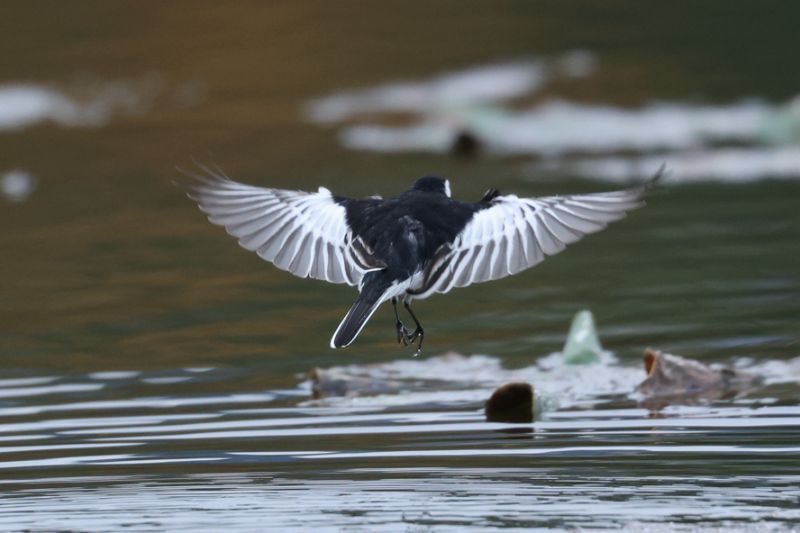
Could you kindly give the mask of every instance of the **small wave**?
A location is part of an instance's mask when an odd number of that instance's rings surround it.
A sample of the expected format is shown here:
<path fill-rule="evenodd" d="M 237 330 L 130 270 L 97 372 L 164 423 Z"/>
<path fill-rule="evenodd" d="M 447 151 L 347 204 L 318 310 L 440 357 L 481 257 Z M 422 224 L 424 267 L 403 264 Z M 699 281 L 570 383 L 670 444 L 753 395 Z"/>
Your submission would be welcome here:
<path fill-rule="evenodd" d="M 18 387 L 8 387 L 0 388 L 0 399 L 11 398 L 16 398 L 30 396 L 38 396 L 62 394 L 95 391 L 102 389 L 105 385 L 96 383 L 63 383 L 46 386 Z"/>
<path fill-rule="evenodd" d="M 249 473 L 171 476 L 167 480 L 141 476 L 67 477 L 72 486 L 53 489 L 45 485 L 27 492 L 24 498 L 10 497 L 0 501 L 1 527 L 12 530 L 118 530 L 157 531 L 204 527 L 224 523 L 228 529 L 260 531 L 266 528 L 277 531 L 314 530 L 448 531 L 513 529 L 526 531 L 552 529 L 618 529 L 653 532 L 781 531 L 790 529 L 800 517 L 796 504 L 798 475 L 731 474 L 726 476 L 641 474 L 633 476 L 607 471 L 600 467 L 559 471 L 548 468 L 385 467 L 351 468 L 340 475 L 312 474 L 296 478 L 278 474 Z M 98 456 L 94 460 L 116 466 L 126 463 L 126 456 Z M 212 463 L 218 458 L 201 456 L 202 461 Z M 132 457 L 126 464 L 143 464 Z"/>

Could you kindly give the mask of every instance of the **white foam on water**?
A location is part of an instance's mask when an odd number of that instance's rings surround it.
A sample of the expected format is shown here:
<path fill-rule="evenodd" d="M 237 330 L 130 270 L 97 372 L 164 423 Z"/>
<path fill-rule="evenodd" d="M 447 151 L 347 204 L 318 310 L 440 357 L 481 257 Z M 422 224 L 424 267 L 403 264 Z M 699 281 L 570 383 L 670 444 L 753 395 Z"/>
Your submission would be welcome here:
<path fill-rule="evenodd" d="M 755 363 L 745 368 L 750 372 L 763 376 L 766 384 L 796 383 L 800 383 L 800 357 L 796 357 L 785 361 L 781 360 L 771 360 Z"/>
<path fill-rule="evenodd" d="M 334 367 L 324 370 L 323 374 L 334 380 L 368 380 L 378 383 L 385 382 L 388 390 L 382 393 L 379 387 L 372 392 L 355 391 L 344 396 L 331 396 L 305 402 L 300 405 L 318 405 L 342 407 L 382 407 L 432 404 L 439 405 L 474 403 L 482 404 L 498 386 L 511 382 L 527 382 L 533 385 L 537 395 L 537 401 L 547 402 L 548 409 L 590 408 L 605 402 L 611 397 L 637 399 L 636 388 L 647 376 L 643 367 L 620 364 L 611 352 L 603 352 L 599 361 L 587 364 L 567 364 L 559 351 L 536 360 L 535 364 L 519 369 L 504 369 L 500 359 L 492 356 L 450 353 L 425 359 L 401 359 L 385 363 Z M 800 357 L 787 361 L 769 361 L 757 364 L 746 362 L 736 367 L 764 378 L 766 384 L 787 383 L 800 383 Z M 300 387 L 310 388 L 306 381 Z"/>
<path fill-rule="evenodd" d="M 497 386 L 514 381 L 530 382 L 543 400 L 555 400 L 560 407 L 590 404 L 603 396 L 631 394 L 645 375 L 641 368 L 616 365 L 614 357 L 607 353 L 598 364 L 570 365 L 564 363 L 559 352 L 538 360 L 536 364 L 520 369 L 504 369 L 499 358 L 486 355 L 463 356 L 454 352 L 426 359 L 401 359 L 381 364 L 334 367 L 325 371 L 339 379 L 367 379 L 400 384 L 400 392 L 372 395 L 335 396 L 308 402 L 309 404 L 366 406 L 375 405 L 390 405 L 441 404 L 485 401 Z"/>
<path fill-rule="evenodd" d="M 307 117 L 313 122 L 324 123 L 338 122 L 359 114 L 381 112 L 415 112 L 432 110 L 439 106 L 456 106 L 509 99 L 534 91 L 544 82 L 546 75 L 542 64 L 535 61 L 520 61 L 486 66 L 438 75 L 427 81 L 388 83 L 372 88 L 343 91 L 311 101 L 306 108 Z"/>
<path fill-rule="evenodd" d="M 0 130 L 11 130 L 20 129 L 45 120 L 52 120 L 63 125 L 76 125 L 85 121 L 94 122 L 88 115 L 82 119 L 80 106 L 62 93 L 52 88 L 33 84 L 8 84 L 0 86 Z"/>
<path fill-rule="evenodd" d="M 0 131 L 13 131 L 20 130 L 50 121 L 61 127 L 95 128 L 104 126 L 118 115 L 137 116 L 148 112 L 158 100 L 167 97 L 171 104 L 185 107 L 197 105 L 205 99 L 206 91 L 205 84 L 195 80 L 168 86 L 160 74 L 152 72 L 138 78 L 126 80 L 108 80 L 82 79 L 66 86 L 60 86 L 30 82 L 8 82 L 0 85 Z"/>
<path fill-rule="evenodd" d="M 189 376 L 157 376 L 153 377 L 142 378 L 140 382 L 152 385 L 160 385 L 173 384 L 185 382 L 190 381 L 192 378 Z"/>
<path fill-rule="evenodd" d="M 435 75 L 427 80 L 392 82 L 368 88 L 340 91 L 311 101 L 306 107 L 306 117 L 313 122 L 327 124 L 348 120 L 360 114 L 388 113 L 434 114 L 447 109 L 468 109 L 473 106 L 508 100 L 533 94 L 551 80 L 559 78 L 574 79 L 586 77 L 592 74 L 597 66 L 597 59 L 593 53 L 587 50 L 576 49 L 554 57 L 503 62 Z"/>
<path fill-rule="evenodd" d="M 99 90 L 85 98 L 79 99 L 57 88 L 35 84 L 20 83 L 0 85 L 0 131 L 10 131 L 23 129 L 40 123 L 49 121 L 63 127 L 100 127 L 106 125 L 115 114 L 122 112 L 132 113 L 150 105 L 146 95 L 137 95 L 132 89 L 122 86 L 109 87 Z"/>
<path fill-rule="evenodd" d="M 261 393 L 244 393 L 224 395 L 194 396 L 183 397 L 177 396 L 149 397 L 136 397 L 128 399 L 114 400 L 101 400 L 80 402 L 0 407 L 0 416 L 27 416 L 48 413 L 93 410 L 103 411 L 112 410 L 143 409 L 166 409 L 179 407 L 202 406 L 217 406 L 233 404 L 260 403 L 268 403 L 275 400 L 275 395 L 268 392 Z M 49 393 L 48 388 L 41 391 L 21 391 L 27 396 Z M 105 386 L 101 384 L 86 384 L 95 386 L 92 390 L 96 390 Z M 77 389 L 81 391 L 88 389 Z"/>
<path fill-rule="evenodd" d="M 100 371 L 96 372 L 93 372 L 87 375 L 90 379 L 103 380 L 112 380 L 127 379 L 134 378 L 142 373 L 139 371 Z"/>
<path fill-rule="evenodd" d="M 503 63 L 435 76 L 426 81 L 382 84 L 373 88 L 341 92 L 312 101 L 307 108 L 309 120 L 319 123 L 345 122 L 337 134 L 341 145 L 353 150 L 392 153 L 412 152 L 446 154 L 457 148 L 461 139 L 472 138 L 482 154 L 499 157 L 528 156 L 539 160 L 531 166 L 532 172 L 569 173 L 592 179 L 627 181 L 649 174 L 664 162 L 673 170 L 672 181 L 712 180 L 738 182 L 770 178 L 794 179 L 800 176 L 800 95 L 785 102 L 770 102 L 758 97 L 744 96 L 737 101 L 713 104 L 686 100 L 656 101 L 633 107 L 569 101 L 555 97 L 523 109 L 504 104 L 508 99 L 534 94 L 551 79 L 585 78 L 594 72 L 597 62 L 593 53 L 577 50 L 558 57 L 525 62 Z M 402 125 L 384 123 L 382 116 L 400 112 L 410 116 Z"/>
<path fill-rule="evenodd" d="M 103 388 L 105 384 L 95 383 L 63 383 L 46 386 L 16 387 L 10 387 L 0 388 L 0 398 L 16 398 L 32 396 L 38 396 L 82 392 L 97 391 Z"/>
<path fill-rule="evenodd" d="M 564 101 L 551 101 L 522 111 L 512 111 L 497 107 L 446 108 L 421 116 L 419 120 L 408 125 L 392 126 L 377 124 L 358 124 L 345 127 L 340 134 L 342 144 L 351 149 L 384 152 L 410 151 L 444 153 L 450 150 L 458 136 L 468 133 L 474 137 L 486 153 L 501 156 L 529 155 L 543 157 L 561 156 L 572 153 L 609 153 L 627 151 L 644 152 L 660 150 L 674 151 L 696 149 L 721 143 L 800 144 L 800 114 L 796 117 L 798 133 L 788 130 L 780 134 L 771 125 L 789 112 L 787 106 L 776 106 L 754 99 L 747 99 L 731 105 L 715 106 L 678 102 L 660 102 L 636 108 L 624 108 L 605 105 L 590 105 Z"/>
<path fill-rule="evenodd" d="M 639 157 L 617 157 L 585 158 L 563 161 L 548 161 L 530 165 L 529 170 L 532 175 L 552 173 L 576 175 L 582 178 L 624 183 L 639 180 L 644 176 L 652 175 L 655 170 L 663 164 L 668 165 L 669 173 L 665 181 L 669 183 L 682 183 L 706 181 L 720 181 L 734 183 L 750 182 L 766 178 L 800 179 L 800 146 L 732 148 L 692 151 L 687 153 L 663 154 Z"/>
<path fill-rule="evenodd" d="M 0 387 L 22 387 L 34 385 L 40 385 L 53 382 L 59 379 L 57 376 L 35 376 L 37 377 L 17 378 L 12 378 L 0 379 Z"/>
<path fill-rule="evenodd" d="M 3 173 L 0 177 L 0 192 L 9 200 L 13 202 L 20 202 L 24 201 L 35 191 L 37 184 L 36 178 L 29 172 L 20 169 L 16 169 Z"/>

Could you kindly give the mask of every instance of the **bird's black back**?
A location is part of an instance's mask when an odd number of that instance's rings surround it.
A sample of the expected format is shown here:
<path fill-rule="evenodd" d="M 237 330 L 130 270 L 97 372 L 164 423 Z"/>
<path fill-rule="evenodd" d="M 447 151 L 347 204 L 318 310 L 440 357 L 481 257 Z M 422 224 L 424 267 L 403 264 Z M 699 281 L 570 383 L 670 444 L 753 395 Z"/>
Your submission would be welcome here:
<path fill-rule="evenodd" d="M 361 237 L 374 252 L 374 256 L 387 264 L 387 269 L 399 279 L 409 276 L 423 267 L 425 261 L 433 257 L 441 245 L 451 243 L 478 211 L 490 206 L 489 202 L 467 203 L 451 199 L 444 194 L 412 189 L 390 199 L 353 199 L 336 197 L 336 202 L 345 207 L 347 223 L 355 235 Z"/>

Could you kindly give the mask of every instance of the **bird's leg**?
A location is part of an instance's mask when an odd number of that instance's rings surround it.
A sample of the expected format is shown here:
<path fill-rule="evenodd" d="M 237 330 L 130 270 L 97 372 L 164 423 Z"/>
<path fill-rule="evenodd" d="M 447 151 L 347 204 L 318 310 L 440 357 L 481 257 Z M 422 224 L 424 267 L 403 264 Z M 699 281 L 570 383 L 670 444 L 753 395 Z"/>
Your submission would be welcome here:
<path fill-rule="evenodd" d="M 404 300 L 404 306 L 407 311 L 414 321 L 416 325 L 416 329 L 411 334 L 409 337 L 409 344 L 412 344 L 418 337 L 419 341 L 416 351 L 414 355 L 415 357 L 422 352 L 422 346 L 424 338 L 424 330 L 421 325 L 417 318 L 411 309 L 410 304 L 408 300 Z"/>
<path fill-rule="evenodd" d="M 396 320 L 397 341 L 405 346 L 408 346 L 409 342 L 410 333 L 401 321 L 399 317 L 396 305 L 397 303 L 397 298 L 393 297 L 391 300 L 393 307 Z"/>

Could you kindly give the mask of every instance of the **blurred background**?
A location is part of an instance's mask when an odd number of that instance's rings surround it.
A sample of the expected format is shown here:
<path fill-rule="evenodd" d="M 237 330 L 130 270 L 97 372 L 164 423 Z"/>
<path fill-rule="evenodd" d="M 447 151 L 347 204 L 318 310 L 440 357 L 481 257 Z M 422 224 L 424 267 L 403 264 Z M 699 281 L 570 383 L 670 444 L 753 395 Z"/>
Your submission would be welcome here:
<path fill-rule="evenodd" d="M 638 364 L 643 346 L 654 345 L 709 362 L 787 360 L 798 355 L 800 304 L 800 71 L 797 67 L 798 3 L 789 1 L 614 2 L 204 2 L 9 1 L 0 8 L 0 371 L 12 385 L 46 383 L 68 387 L 4 396 L 8 408 L 174 395 L 237 394 L 293 389 L 312 366 L 372 363 L 412 357 L 395 343 L 391 308 L 380 309 L 351 348 L 333 352 L 327 341 L 356 294 L 352 288 L 295 278 L 259 260 L 210 223 L 171 181 L 194 160 L 219 166 L 234 179 L 261 186 L 313 190 L 322 185 L 344 196 L 395 195 L 424 173 L 450 177 L 455 198 L 475 201 L 490 187 L 527 196 L 611 190 L 647 178 L 664 162 L 673 171 L 646 208 L 521 275 L 418 302 L 415 309 L 426 329 L 426 353 L 490 354 L 508 368 L 523 367 L 561 347 L 571 316 L 582 307 L 594 311 L 603 341 L 623 363 Z M 38 461 L 51 456 L 41 451 L 19 460 Z"/>
<path fill-rule="evenodd" d="M 465 7 L 460 1 L 407 10 L 401 4 L 325 3 L 175 3 L 146 6 L 136 3 L 5 3 L 0 69 L 0 164 L 4 194 L 2 211 L 2 352 L 6 365 L 81 368 L 180 364 L 184 359 L 207 363 L 298 354 L 337 359 L 396 350 L 386 316 L 377 315 L 353 350 L 328 353 L 327 340 L 353 297 L 352 289 L 296 279 L 262 263 L 208 223 L 171 183 L 178 166 L 192 166 L 192 158 L 219 165 L 233 178 L 259 185 L 312 190 L 323 184 L 343 196 L 394 195 L 428 172 L 451 177 L 457 198 L 476 199 L 489 187 L 530 195 L 610 189 L 604 182 L 642 179 L 666 161 L 675 183 L 716 181 L 656 197 L 648 210 L 517 279 L 457 292 L 419 305 L 433 351 L 486 349 L 490 336 L 502 344 L 523 342 L 527 356 L 541 351 L 527 342 L 561 304 L 548 301 L 552 291 L 588 306 L 616 306 L 631 286 L 620 281 L 642 275 L 661 300 L 637 304 L 636 315 L 675 299 L 669 324 L 697 306 L 658 286 L 686 282 L 701 287 L 730 282 L 718 272 L 750 262 L 749 282 L 796 276 L 796 182 L 769 182 L 770 178 L 797 178 L 800 171 L 800 114 L 797 101 L 800 73 L 795 67 L 794 3 L 702 3 L 691 7 L 614 3 L 503 2 Z M 766 249 L 753 258 L 745 247 L 716 259 L 707 247 L 743 238 L 736 225 L 751 217 L 743 226 L 765 225 L 757 240 Z M 636 231 L 641 240 L 611 260 L 607 249 Z M 765 273 L 773 249 L 785 258 L 785 272 Z M 648 277 L 654 253 L 676 268 Z M 696 322 L 719 324 L 720 309 L 710 308 Z M 681 233 L 679 241 L 655 244 L 649 235 Z M 592 291 L 593 282 L 618 292 Z"/>

